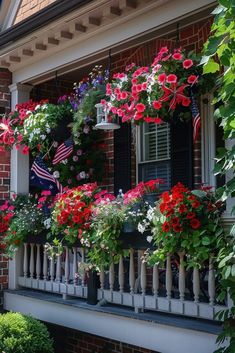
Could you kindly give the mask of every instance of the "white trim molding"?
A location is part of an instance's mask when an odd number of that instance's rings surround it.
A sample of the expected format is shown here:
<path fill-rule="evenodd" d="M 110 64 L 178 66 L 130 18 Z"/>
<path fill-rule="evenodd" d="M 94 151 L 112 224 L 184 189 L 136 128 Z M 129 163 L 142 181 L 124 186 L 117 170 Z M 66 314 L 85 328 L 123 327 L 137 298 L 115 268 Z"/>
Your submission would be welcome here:
<path fill-rule="evenodd" d="M 79 14 L 73 13 L 73 19 L 67 17 L 53 27 L 53 23 L 50 27 L 40 29 L 32 38 L 32 34 L 26 44 L 26 39 L 19 41 L 17 48 L 3 48 L 2 53 L 0 50 L 0 59 L 10 65 L 10 69 L 13 73 L 13 82 L 27 82 L 40 80 L 42 75 L 52 73 L 62 69 L 71 64 L 79 65 L 79 61 L 90 58 L 93 55 L 97 55 L 111 48 L 115 49 L 116 47 L 128 42 L 133 39 L 161 28 L 172 23 L 182 20 L 214 5 L 215 1 L 207 0 L 188 1 L 182 0 L 149 0 L 144 2 L 140 1 L 140 5 L 135 9 L 131 9 L 112 19 L 103 17 L 100 24 L 92 27 L 90 21 L 86 32 L 77 31 L 74 24 L 80 23 Z M 59 44 L 48 44 L 48 37 L 54 38 L 54 42 Z M 23 49 L 26 49 L 29 55 L 22 57 Z M 82 16 L 86 16 L 83 12 Z"/>
<path fill-rule="evenodd" d="M 4 306 L 6 310 L 18 311 L 26 314 L 30 314 L 38 319 L 55 324 L 81 331 L 133 345 L 143 347 L 147 349 L 164 353 L 213 353 L 216 348 L 215 339 L 216 341 L 216 335 L 204 332 L 152 322 L 129 317 L 121 316 L 117 314 L 113 314 L 100 311 L 90 310 L 83 307 L 72 305 L 66 305 L 56 302 L 46 301 L 36 298 L 20 295 L 13 293 L 5 292 L 4 297 Z"/>

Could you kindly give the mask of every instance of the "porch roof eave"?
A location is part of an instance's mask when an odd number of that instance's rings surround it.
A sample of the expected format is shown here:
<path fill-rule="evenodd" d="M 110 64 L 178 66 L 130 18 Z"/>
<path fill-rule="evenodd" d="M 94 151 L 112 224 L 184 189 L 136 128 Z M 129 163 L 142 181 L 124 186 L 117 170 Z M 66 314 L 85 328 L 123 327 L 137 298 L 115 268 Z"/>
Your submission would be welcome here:
<path fill-rule="evenodd" d="M 42 12 L 38 13 L 40 19 L 37 26 L 32 19 L 36 21 L 34 16 L 0 34 L 0 67 L 5 67 L 13 72 L 13 82 L 17 82 L 34 84 L 54 77 L 55 70 L 60 70 L 62 75 L 65 66 L 71 65 L 70 71 L 81 61 L 87 60 L 88 56 L 106 56 L 103 52 L 112 46 L 113 53 L 121 51 L 117 48 L 133 41 L 132 46 L 140 43 L 141 37 L 145 36 L 144 43 L 150 34 L 157 31 L 166 26 L 172 26 L 176 21 L 180 21 L 181 27 L 187 18 L 192 17 L 202 18 L 203 13 L 207 18 L 216 3 L 212 0 L 200 0 L 196 3 L 190 0 L 185 6 L 184 0 L 146 0 L 91 0 L 85 1 L 65 0 L 66 8 L 63 12 L 58 10 L 58 19 L 56 16 L 50 17 L 53 6 L 48 6 L 47 15 L 42 19 Z M 6 36 L 12 36 L 16 27 L 23 31 L 6 45 Z M 29 22 L 31 31 L 26 27 Z"/>

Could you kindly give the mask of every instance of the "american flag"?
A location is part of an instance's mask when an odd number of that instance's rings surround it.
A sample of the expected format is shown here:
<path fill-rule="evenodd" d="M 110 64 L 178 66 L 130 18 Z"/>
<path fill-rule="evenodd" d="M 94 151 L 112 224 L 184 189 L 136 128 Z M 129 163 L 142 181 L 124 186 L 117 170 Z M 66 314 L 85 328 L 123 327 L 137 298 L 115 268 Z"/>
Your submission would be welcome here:
<path fill-rule="evenodd" d="M 191 110 L 192 114 L 193 132 L 193 141 L 196 142 L 200 129 L 201 124 L 201 120 L 199 111 L 198 107 L 194 94 L 191 89 Z"/>
<path fill-rule="evenodd" d="M 73 141 L 72 137 L 70 137 L 59 146 L 56 151 L 55 155 L 53 159 L 52 164 L 55 165 L 68 157 L 73 151 Z"/>
<path fill-rule="evenodd" d="M 52 194 L 55 194 L 63 192 L 63 188 L 62 186 L 57 179 L 53 177 L 48 170 L 47 167 L 43 161 L 41 156 L 37 156 L 34 162 L 33 163 L 30 174 L 30 185 L 33 185 L 40 188 L 44 190 L 50 190 Z"/>

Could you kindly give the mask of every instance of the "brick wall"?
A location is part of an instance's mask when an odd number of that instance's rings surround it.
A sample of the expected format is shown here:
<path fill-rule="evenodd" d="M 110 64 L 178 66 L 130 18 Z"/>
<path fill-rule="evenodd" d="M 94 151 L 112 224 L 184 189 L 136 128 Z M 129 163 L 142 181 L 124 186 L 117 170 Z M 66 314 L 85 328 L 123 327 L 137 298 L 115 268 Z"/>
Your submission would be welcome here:
<path fill-rule="evenodd" d="M 10 177 L 10 152 L 0 152 L 0 204 L 5 199 L 9 197 Z M 6 112 L 10 112 L 10 94 L 8 88 L 9 84 L 11 84 L 11 74 L 8 70 L 0 68 L 0 114 Z M 6 259 L 0 254 L 0 310 L 3 303 L 3 290 L 7 288 L 8 284 L 8 263 Z"/>
<path fill-rule="evenodd" d="M 23 20 L 41 10 L 47 6 L 58 0 L 22 0 L 22 1 L 15 19 L 14 24 L 15 24 Z"/>
<path fill-rule="evenodd" d="M 159 352 L 150 350 L 113 340 L 110 340 L 102 337 L 89 334 L 83 332 L 70 329 L 66 329 L 60 326 L 50 324 L 46 324 L 55 342 L 55 353 L 161 353 Z"/>

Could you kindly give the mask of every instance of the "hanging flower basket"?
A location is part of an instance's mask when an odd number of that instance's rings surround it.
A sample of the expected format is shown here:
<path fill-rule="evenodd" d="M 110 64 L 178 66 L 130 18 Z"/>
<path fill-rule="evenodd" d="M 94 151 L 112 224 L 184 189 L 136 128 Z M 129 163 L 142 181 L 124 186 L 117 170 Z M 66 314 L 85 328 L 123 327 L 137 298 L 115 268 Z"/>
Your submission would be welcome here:
<path fill-rule="evenodd" d="M 196 64 L 201 60 L 191 53 L 187 54 L 182 50 L 178 49 L 171 53 L 167 47 L 163 47 L 156 56 L 150 66 L 138 67 L 133 64 L 126 67 L 125 72 L 113 74 L 113 81 L 106 85 L 107 102 L 101 101 L 108 109 L 111 116 L 118 116 L 124 122 L 131 122 L 138 124 L 145 122 L 160 124 L 162 121 L 169 122 L 177 118 L 182 120 L 186 120 L 191 116 L 190 112 L 192 105 L 192 89 L 197 88 L 199 93 L 202 94 L 207 90 L 209 91 L 213 85 L 214 81 L 210 75 L 202 76 L 202 68 Z"/>

